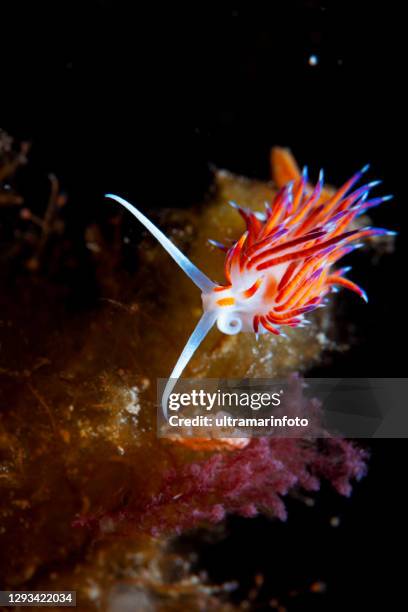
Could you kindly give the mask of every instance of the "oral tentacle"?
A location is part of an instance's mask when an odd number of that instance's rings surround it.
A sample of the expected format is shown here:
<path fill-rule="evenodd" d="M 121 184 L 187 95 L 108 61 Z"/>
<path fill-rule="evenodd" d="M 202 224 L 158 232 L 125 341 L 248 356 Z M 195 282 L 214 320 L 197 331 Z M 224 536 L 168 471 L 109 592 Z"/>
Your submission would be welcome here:
<path fill-rule="evenodd" d="M 180 355 L 169 377 L 162 395 L 162 409 L 164 417 L 167 421 L 167 406 L 170 394 L 171 394 L 178 380 L 194 354 L 209 332 L 214 325 L 217 318 L 217 313 L 214 311 L 205 311 L 201 317 Z"/>
<path fill-rule="evenodd" d="M 142 213 L 138 209 L 121 197 L 113 194 L 107 194 L 104 196 L 117 202 L 130 211 L 133 216 L 139 220 L 149 232 L 153 235 L 179 266 L 194 283 L 203 292 L 211 291 L 216 284 L 211 280 L 194 264 L 166 237 L 162 231 L 158 228 Z"/>

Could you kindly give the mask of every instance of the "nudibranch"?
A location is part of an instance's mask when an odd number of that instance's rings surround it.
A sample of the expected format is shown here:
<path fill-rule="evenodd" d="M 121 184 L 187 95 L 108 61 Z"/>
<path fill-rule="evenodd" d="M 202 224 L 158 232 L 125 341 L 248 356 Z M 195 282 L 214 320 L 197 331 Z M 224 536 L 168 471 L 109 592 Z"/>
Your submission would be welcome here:
<path fill-rule="evenodd" d="M 279 335 L 285 327 L 298 327 L 307 324 L 306 314 L 325 305 L 327 295 L 337 288 L 344 287 L 354 292 L 367 302 L 366 292 L 346 277 L 349 267 L 336 268 L 337 262 L 344 256 L 360 246 L 362 239 L 374 236 L 396 234 L 385 229 L 369 227 L 355 227 L 354 220 L 369 209 L 389 200 L 391 196 L 369 197 L 370 191 L 381 182 L 375 181 L 355 187 L 368 169 L 368 164 L 328 197 L 322 197 L 324 181 L 322 170 L 314 189 L 309 185 L 307 169 L 281 187 L 272 202 L 265 203 L 265 212 L 254 212 L 229 202 L 242 217 L 247 229 L 236 242 L 228 247 L 212 240 L 211 243 L 225 252 L 225 285 L 215 283 L 193 264 L 159 229 L 136 208 L 121 197 L 111 194 L 105 195 L 128 209 L 155 237 L 202 292 L 203 313 L 179 357 L 166 386 L 162 400 L 163 413 L 167 419 L 168 398 L 177 381 L 196 350 L 215 323 L 223 334 L 233 335 L 242 332 Z"/>

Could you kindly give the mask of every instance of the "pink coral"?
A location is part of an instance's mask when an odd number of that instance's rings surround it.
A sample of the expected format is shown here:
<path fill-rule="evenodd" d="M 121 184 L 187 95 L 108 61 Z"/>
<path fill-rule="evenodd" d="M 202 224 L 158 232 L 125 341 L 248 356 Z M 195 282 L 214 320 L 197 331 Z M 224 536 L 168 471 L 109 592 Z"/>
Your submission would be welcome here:
<path fill-rule="evenodd" d="M 163 487 L 159 494 L 152 499 L 137 518 L 140 525 L 155 534 L 164 531 L 180 532 L 203 521 L 218 522 L 227 514 L 232 513 L 250 517 L 262 512 L 271 513 L 282 520 L 286 519 L 286 510 L 282 498 L 297 487 L 307 491 L 319 490 L 321 476 L 327 478 L 341 494 L 348 495 L 351 490 L 350 479 L 364 476 L 366 453 L 350 442 L 340 439 L 322 439 L 321 449 L 302 440 L 261 438 L 252 441 L 247 448 L 230 453 L 216 454 L 205 460 L 188 465 L 179 470 L 175 469 L 165 475 Z M 126 512 L 124 518 L 132 518 Z"/>
<path fill-rule="evenodd" d="M 159 491 L 147 499 L 134 499 L 116 513 L 107 513 L 77 521 L 81 524 L 93 524 L 103 530 L 107 524 L 110 531 L 136 530 L 155 535 L 162 533 L 179 533 L 205 522 L 217 523 L 230 513 L 251 517 L 263 512 L 285 521 L 286 509 L 282 498 L 298 488 L 309 492 L 319 490 L 321 479 L 327 479 L 340 494 L 349 495 L 351 491 L 351 479 L 359 480 L 365 473 L 367 453 L 350 441 L 331 437 L 321 429 L 316 429 L 313 439 L 263 437 L 251 440 L 250 444 L 244 448 L 228 452 L 218 452 L 198 461 L 183 464 L 165 472 Z M 292 402 L 297 413 L 318 415 L 321 408 L 317 401 L 303 397 L 301 379 L 292 376 Z"/>

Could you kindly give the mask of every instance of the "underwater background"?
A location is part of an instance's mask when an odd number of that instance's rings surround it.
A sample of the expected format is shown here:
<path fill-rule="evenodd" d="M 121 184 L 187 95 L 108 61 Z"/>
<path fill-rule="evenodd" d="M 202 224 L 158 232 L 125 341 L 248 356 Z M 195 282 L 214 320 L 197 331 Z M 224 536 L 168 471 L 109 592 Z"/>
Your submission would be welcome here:
<path fill-rule="evenodd" d="M 3 46 L 0 125 L 18 141 L 31 141 L 30 161 L 18 176 L 19 193 L 31 202 L 33 211 L 40 214 L 49 192 L 48 173 L 55 173 L 70 201 L 66 214 L 66 231 L 72 241 L 80 243 L 86 226 L 107 219 L 111 212 L 102 195 L 107 191 L 122 193 L 145 210 L 164 208 L 188 208 L 202 199 L 210 187 L 214 166 L 260 180 L 270 179 L 269 152 L 272 145 L 289 146 L 300 165 L 307 164 L 312 178 L 324 167 L 328 183 L 338 185 L 369 161 L 373 178 L 382 178 L 384 190 L 396 197 L 371 213 L 376 226 L 398 230 L 395 249 L 370 266 L 357 255 L 353 258 L 353 278 L 366 289 L 370 299 L 367 309 L 357 300 L 349 300 L 341 315 L 347 334 L 357 338 L 348 351 L 337 353 L 308 375 L 340 377 L 403 377 L 406 370 L 405 284 L 407 255 L 406 152 L 405 43 L 398 31 L 401 16 L 394 5 L 310 1 L 220 6 L 201 3 L 190 7 L 110 1 L 18 3 L 4 8 L 2 19 Z M 355 486 L 351 499 L 341 498 L 324 486 L 313 508 L 288 500 L 288 520 L 285 524 L 262 517 L 254 519 L 229 518 L 226 537 L 215 540 L 198 534 L 194 545 L 198 555 L 198 566 L 206 570 L 212 582 L 238 581 L 237 602 L 247 595 L 256 574 L 264 575 L 262 602 L 278 596 L 289 610 L 357 610 L 373 605 L 381 595 L 388 599 L 401 585 L 396 575 L 395 546 L 407 531 L 402 502 L 406 464 L 406 440 L 371 440 L 368 476 Z M 85 269 L 67 280 L 76 287 L 73 311 L 84 309 L 95 297 Z M 139 240 L 139 228 L 132 223 L 128 233 L 132 241 Z M 4 210 L 1 225 L 9 224 L 12 212 Z M 310 584 L 323 591 L 311 601 Z M 255 609 L 268 609 L 264 603 Z"/>

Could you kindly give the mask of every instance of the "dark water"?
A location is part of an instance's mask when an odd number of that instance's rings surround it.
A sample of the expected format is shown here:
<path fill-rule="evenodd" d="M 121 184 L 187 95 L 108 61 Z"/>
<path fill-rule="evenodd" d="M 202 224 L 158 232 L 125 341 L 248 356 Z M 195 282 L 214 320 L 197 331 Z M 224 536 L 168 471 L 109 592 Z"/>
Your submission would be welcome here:
<path fill-rule="evenodd" d="M 329 181 L 338 184 L 367 162 L 372 162 L 372 178 L 384 179 L 384 193 L 394 193 L 396 199 L 373 212 L 374 223 L 400 231 L 395 254 L 383 257 L 374 269 L 368 256 L 356 255 L 354 279 L 363 284 L 372 300 L 366 309 L 358 303 L 347 312 L 362 339 L 350 352 L 336 358 L 325 371 L 327 376 L 404 376 L 406 339 L 404 304 L 406 249 L 405 125 L 407 104 L 404 90 L 405 46 L 397 28 L 402 18 L 390 5 L 312 1 L 273 3 L 261 8 L 248 3 L 235 9 L 204 4 L 187 8 L 172 4 L 164 8 L 158 3 L 140 7 L 128 2 L 17 3 L 3 12 L 1 125 L 16 136 L 33 140 L 31 164 L 21 177 L 22 192 L 47 191 L 46 173 L 55 171 L 71 198 L 69 231 L 79 234 L 87 222 L 107 215 L 102 193 L 117 190 L 145 207 L 188 206 L 201 198 L 211 182 L 211 163 L 253 177 L 268 178 L 268 149 L 274 144 L 290 146 L 301 164 L 308 163 L 313 177 L 323 165 Z M 344 502 L 325 491 L 319 498 L 317 511 L 294 508 L 285 527 L 263 520 L 231 521 L 231 537 L 203 551 L 202 563 L 215 579 L 238 578 L 245 584 L 255 571 L 263 570 L 270 579 L 271 593 L 292 589 L 315 579 L 327 580 L 330 589 L 311 604 L 315 610 L 360 609 L 394 590 L 393 542 L 404 532 L 400 500 L 406 449 L 405 441 L 376 441 L 369 477 L 358 486 L 352 499 Z M 337 510 L 345 517 L 338 529 L 328 528 L 328 517 Z M 300 598 L 290 609 L 306 609 L 306 599 Z"/>

